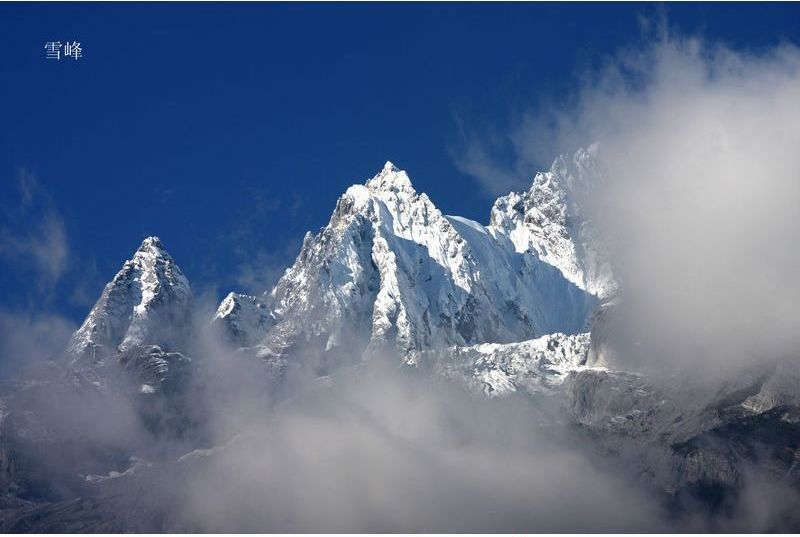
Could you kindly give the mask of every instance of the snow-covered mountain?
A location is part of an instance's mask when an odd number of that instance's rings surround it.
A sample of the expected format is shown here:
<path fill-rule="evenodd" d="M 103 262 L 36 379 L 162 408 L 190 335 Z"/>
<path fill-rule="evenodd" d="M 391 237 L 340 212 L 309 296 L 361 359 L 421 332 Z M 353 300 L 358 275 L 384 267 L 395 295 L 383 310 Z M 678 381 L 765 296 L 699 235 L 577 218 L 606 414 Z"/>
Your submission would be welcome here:
<path fill-rule="evenodd" d="M 548 172 L 536 174 L 532 186 L 527 192 L 519 193 L 513 192 L 496 200 L 491 212 L 491 227 L 508 236 L 519 252 L 536 252 L 543 261 L 558 268 L 567 279 L 579 287 L 596 296 L 605 299 L 612 297 L 618 289 L 610 261 L 581 203 L 584 196 L 589 196 L 594 185 L 601 177 L 596 160 L 597 146 L 593 145 L 586 149 L 581 149 L 572 155 L 559 155 Z"/>
<path fill-rule="evenodd" d="M 459 350 L 486 344 L 517 344 L 556 333 L 570 337 L 585 333 L 598 304 L 617 290 L 611 270 L 577 201 L 598 177 L 594 147 L 557 158 L 549 172 L 537 174 L 529 191 L 501 196 L 491 209 L 489 226 L 461 217 L 444 215 L 425 194 L 416 192 L 407 173 L 389 162 L 364 184 L 352 185 L 337 201 L 329 223 L 315 235 L 307 233 L 298 257 L 274 288 L 256 297 L 231 292 L 221 303 L 212 322 L 233 343 L 265 359 L 278 368 L 305 360 L 318 370 L 326 369 L 328 356 L 357 358 L 382 349 L 398 351 L 406 363 L 416 364 L 424 352 L 464 354 Z M 173 361 L 189 361 L 182 353 L 191 306 L 191 290 L 187 279 L 158 238 L 149 237 L 111 281 L 79 330 L 75 333 L 69 347 L 75 370 L 101 384 L 106 361 L 139 370 L 145 392 L 165 379 Z M 581 348 L 569 363 L 585 362 L 586 351 Z"/>
<path fill-rule="evenodd" d="M 120 270 L 106 286 L 97 302 L 79 329 L 73 334 L 67 351 L 72 357 L 72 367 L 80 374 L 97 383 L 103 383 L 103 370 L 117 364 L 137 370 L 143 380 L 156 384 L 163 381 L 172 363 L 189 360 L 178 352 L 184 342 L 191 316 L 192 294 L 188 279 L 157 237 L 149 237 L 144 240 L 131 259 L 125 262 Z M 150 384 L 142 384 L 145 392 L 155 388 Z"/>
<path fill-rule="evenodd" d="M 258 391 L 280 398 L 297 385 L 312 390 L 337 382 L 335 366 L 385 353 L 401 369 L 418 377 L 446 379 L 488 397 L 520 397 L 531 403 L 531 423 L 570 423 L 601 455 L 617 459 L 676 506 L 736 498 L 754 466 L 800 491 L 800 397 L 796 394 L 800 368 L 793 359 L 756 369 L 712 387 L 676 377 L 676 382 L 655 382 L 642 372 L 615 370 L 608 337 L 618 304 L 618 284 L 603 245 L 581 203 L 601 177 L 595 160 L 597 147 L 558 157 L 549 171 L 537 174 L 529 191 L 501 196 L 490 210 L 489 225 L 442 213 L 426 195 L 415 190 L 407 173 L 388 162 L 375 177 L 347 189 L 337 202 L 328 224 L 316 234 L 307 233 L 298 257 L 273 288 L 259 296 L 230 293 L 219 306 L 210 324 L 241 352 L 204 352 L 206 323 L 192 326 L 192 294 L 188 280 L 158 238 L 148 237 L 107 286 L 68 346 L 71 373 L 100 387 L 134 387 L 121 392 L 143 416 L 155 439 L 165 432 L 181 437 L 177 452 L 149 453 L 156 462 L 144 461 L 141 452 L 120 450 L 132 463 L 121 469 L 118 451 L 88 461 L 79 492 L 101 500 L 93 505 L 61 504 L 37 497 L 30 507 L 16 497 L 31 496 L 24 487 L 41 483 L 22 456 L 40 445 L 57 446 L 83 439 L 55 429 L 26 402 L 46 394 L 60 401 L 90 392 L 96 401 L 114 401 L 120 390 L 85 390 L 85 382 L 34 382 L 0 400 L 0 501 L 11 502 L 6 528 L 62 528 L 63 519 L 89 530 L 93 519 L 134 512 L 119 528 L 157 528 L 166 508 L 159 501 L 140 512 L 114 505 L 119 491 L 139 486 L 146 491 L 164 475 L 179 479 L 188 460 L 199 472 L 229 444 L 208 446 L 203 424 L 194 423 L 196 406 L 210 393 L 225 392 L 217 401 L 228 401 L 244 377 L 257 377 Z M 309 384 L 282 382 L 290 364 L 314 375 Z M 235 419 L 234 439 L 247 444 L 246 420 Z M 190 338 L 200 342 L 196 362 L 186 356 Z M 199 367 L 216 359 L 223 355 L 226 369 Z M 233 369 L 233 384 L 222 381 L 221 371 Z M 220 409 L 227 414 L 240 405 Z"/>
<path fill-rule="evenodd" d="M 415 191 L 407 174 L 388 161 L 380 172 L 364 184 L 352 186 L 339 198 L 328 225 L 315 235 L 307 234 L 298 258 L 271 291 L 258 298 L 230 293 L 220 306 L 214 320 L 241 345 L 255 345 L 262 357 L 283 357 L 294 348 L 326 352 L 347 343 L 355 353 L 388 346 L 399 351 L 413 364 L 422 350 L 475 344 L 518 342 L 557 332 L 576 334 L 586 329 L 586 322 L 597 302 L 597 297 L 567 277 L 562 268 L 541 258 L 536 248 L 520 248 L 513 242 L 521 234 L 512 221 L 486 226 L 464 218 L 444 215 L 425 194 Z M 563 215 L 565 208 L 553 215 Z"/>

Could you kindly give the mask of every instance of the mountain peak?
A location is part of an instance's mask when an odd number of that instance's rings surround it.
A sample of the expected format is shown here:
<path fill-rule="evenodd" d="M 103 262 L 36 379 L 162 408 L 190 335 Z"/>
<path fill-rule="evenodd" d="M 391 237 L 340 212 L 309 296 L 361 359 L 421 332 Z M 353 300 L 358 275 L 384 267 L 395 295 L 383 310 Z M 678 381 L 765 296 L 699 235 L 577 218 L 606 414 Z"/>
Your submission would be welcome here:
<path fill-rule="evenodd" d="M 366 182 L 366 186 L 374 190 L 382 190 L 414 192 L 412 184 L 409 177 L 405 171 L 400 169 L 394 165 L 391 161 L 387 161 L 380 172 L 372 178 Z"/>
<path fill-rule="evenodd" d="M 159 248 L 163 248 L 163 245 L 159 237 L 155 236 L 149 236 L 143 240 L 142 244 L 139 249 L 146 248 L 150 248 L 154 247 Z"/>
<path fill-rule="evenodd" d="M 155 236 L 150 236 L 145 238 L 135 253 L 134 258 L 142 255 L 159 257 L 160 258 L 170 258 L 170 257 L 159 237 Z"/>
<path fill-rule="evenodd" d="M 81 356 L 87 353 L 96 358 L 98 348 L 103 355 L 144 343 L 157 344 L 169 344 L 171 338 L 166 336 L 170 329 L 183 322 L 188 315 L 188 310 L 191 299 L 191 289 L 187 278 L 166 250 L 158 237 L 152 236 L 144 240 L 131 259 L 125 262 L 113 279 L 106 285 L 102 294 L 82 325 L 73 335 L 69 348 L 74 355 Z"/>
<path fill-rule="evenodd" d="M 550 169 L 549 174 L 545 173 L 537 174 L 534 183 L 538 180 L 554 181 L 569 191 L 573 191 L 591 187 L 591 182 L 596 180 L 599 174 L 597 161 L 599 150 L 599 143 L 595 142 L 585 148 L 581 147 L 571 154 L 562 154 L 557 156 Z M 532 188 L 536 189 L 536 183 Z"/>
<path fill-rule="evenodd" d="M 606 257 L 600 238 L 594 234 L 580 203 L 598 176 L 597 160 L 598 144 L 593 144 L 585 149 L 578 149 L 574 154 L 563 154 L 556 157 L 549 171 L 537 173 L 529 190 L 521 193 L 514 193 L 498 198 L 493 207 L 490 220 L 492 226 L 508 236 L 519 252 L 535 251 L 542 260 L 560 270 L 566 278 L 581 288 L 601 298 L 611 297 L 617 288 L 610 263 Z"/>

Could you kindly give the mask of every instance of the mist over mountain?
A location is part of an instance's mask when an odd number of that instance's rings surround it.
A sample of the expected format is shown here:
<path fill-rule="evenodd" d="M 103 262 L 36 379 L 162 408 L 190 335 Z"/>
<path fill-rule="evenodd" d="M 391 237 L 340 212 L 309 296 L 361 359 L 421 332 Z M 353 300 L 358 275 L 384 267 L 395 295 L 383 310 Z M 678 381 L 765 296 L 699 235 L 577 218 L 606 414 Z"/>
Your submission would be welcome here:
<path fill-rule="evenodd" d="M 495 10 L 483 5 L 431 8 L 255 5 L 245 13 L 214 5 L 200 10 L 100 7 L 96 10 L 49 7 L 48 17 L 87 25 L 86 56 L 32 66 L 30 53 L 6 54 L 7 86 L 9 144 L 0 144 L 3 158 L 30 158 L 37 169 L 20 168 L 15 186 L 0 182 L 0 259 L 14 270 L 0 271 L 0 530 L 7 532 L 800 532 L 800 163 L 800 57 L 792 7 L 670 7 L 684 16 L 714 13 L 713 27 L 727 27 L 739 47 L 673 33 L 667 21 L 652 21 L 625 6 L 582 6 L 565 22 L 554 6 L 521 3 Z M 14 6 L 0 22 L 14 45 L 27 45 L 44 20 L 34 6 Z M 641 38 L 617 50 L 624 17 L 640 19 Z M 207 35 L 212 45 L 188 51 L 189 35 Z M 111 14 L 124 14 L 125 25 L 108 24 Z"/>
<path fill-rule="evenodd" d="M 679 367 L 670 372 L 631 366 L 630 350 L 615 339 L 628 299 L 610 247 L 585 200 L 604 183 L 601 145 L 557 157 L 550 170 L 536 175 L 529 190 L 500 197 L 487 213 L 488 225 L 442 213 L 428 196 L 415 190 L 407 173 L 388 162 L 371 180 L 349 187 L 336 203 L 328 225 L 306 237 L 296 259 L 273 288 L 256 297 L 232 292 L 217 306 L 194 297 L 188 279 L 158 237 L 147 237 L 107 286 L 79 329 L 45 349 L 7 345 L 3 350 L 40 355 L 10 376 L 3 393 L 0 518 L 4 531 L 491 531 L 557 531 L 796 530 L 799 495 L 800 371 L 795 357 L 773 356 L 710 379 Z"/>

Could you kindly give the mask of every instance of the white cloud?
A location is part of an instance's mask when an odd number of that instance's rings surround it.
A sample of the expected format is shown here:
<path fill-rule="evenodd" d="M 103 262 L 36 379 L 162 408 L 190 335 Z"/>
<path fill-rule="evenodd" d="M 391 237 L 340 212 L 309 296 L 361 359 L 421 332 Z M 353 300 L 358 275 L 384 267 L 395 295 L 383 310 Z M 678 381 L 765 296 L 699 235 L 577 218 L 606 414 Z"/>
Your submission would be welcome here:
<path fill-rule="evenodd" d="M 577 114 L 570 118 L 571 128 L 559 132 L 567 141 L 581 135 L 599 141 L 607 180 L 587 203 L 601 229 L 612 239 L 614 258 L 625 286 L 624 326 L 627 340 L 639 343 L 638 353 L 654 360 L 700 363 L 711 368 L 747 364 L 793 352 L 800 341 L 800 283 L 795 276 L 800 272 L 800 215 L 796 207 L 800 192 L 800 62 L 800 50 L 783 45 L 755 57 L 697 40 L 676 38 L 662 41 L 647 51 L 624 56 L 617 65 L 625 65 L 634 77 L 612 70 L 598 87 L 586 92 Z"/>
<path fill-rule="evenodd" d="M 715 369 L 729 365 L 749 364 L 795 351 L 800 340 L 800 249 L 800 214 L 797 210 L 800 188 L 800 49 L 787 43 L 756 53 L 740 52 L 701 39 L 670 35 L 662 29 L 658 37 L 611 57 L 599 71 L 587 75 L 573 98 L 544 112 L 525 114 L 507 136 L 515 158 L 512 169 L 528 168 L 532 175 L 536 165 L 597 140 L 606 179 L 586 201 L 595 222 L 612 241 L 614 262 L 625 284 L 625 308 L 616 335 L 636 345 L 626 348 L 633 362 L 692 363 Z M 499 160 L 484 159 L 476 173 L 489 182 Z"/>
<path fill-rule="evenodd" d="M 65 224 L 49 197 L 39 184 L 35 176 L 26 170 L 21 170 L 18 178 L 19 198 L 16 206 L 4 209 L 4 223 L 0 227 L 0 255 L 14 265 L 33 268 L 36 279 L 29 283 L 40 292 L 51 290 L 67 268 L 69 260 L 69 248 Z"/>

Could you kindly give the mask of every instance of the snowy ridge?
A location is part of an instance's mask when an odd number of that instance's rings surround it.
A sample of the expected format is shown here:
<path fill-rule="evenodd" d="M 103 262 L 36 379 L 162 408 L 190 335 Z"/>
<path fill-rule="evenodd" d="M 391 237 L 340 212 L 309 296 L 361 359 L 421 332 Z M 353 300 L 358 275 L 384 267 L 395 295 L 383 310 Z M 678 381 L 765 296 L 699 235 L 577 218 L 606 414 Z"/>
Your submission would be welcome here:
<path fill-rule="evenodd" d="M 585 149 L 580 149 L 573 155 L 562 155 L 557 158 L 548 172 L 538 173 L 535 177 L 531 189 L 523 193 L 511 193 L 496 200 L 491 212 L 491 228 L 507 235 L 519 252 L 534 251 L 546 262 L 558 268 L 566 278 L 581 288 L 603 299 L 611 298 L 618 289 L 610 263 L 606 256 L 601 242 L 593 230 L 580 204 L 581 197 L 590 195 L 593 182 L 601 178 L 596 161 L 597 145 Z"/>
<path fill-rule="evenodd" d="M 577 333 L 583 330 L 596 299 L 562 276 L 558 269 L 541 261 L 535 252 L 518 252 L 506 235 L 467 219 L 444 216 L 425 194 L 417 193 L 406 173 L 388 161 L 381 171 L 363 185 L 353 185 L 339 198 L 329 223 L 316 235 L 307 234 L 298 258 L 257 308 L 275 322 L 254 322 L 252 310 L 245 321 L 232 315 L 241 299 L 230 295 L 220 306 L 215 318 L 227 323 L 229 332 L 242 334 L 243 341 L 258 341 L 259 353 L 265 357 L 282 357 L 289 349 L 301 346 L 324 352 L 340 346 L 343 341 L 356 344 L 355 353 L 389 346 L 400 351 L 411 364 L 423 349 L 491 342 L 522 341 L 553 332 Z"/>
<path fill-rule="evenodd" d="M 426 353 L 423 359 L 437 374 L 445 378 L 462 382 L 471 388 L 492 397 L 503 396 L 521 390 L 528 393 L 546 392 L 560 385 L 570 372 L 584 370 L 589 346 L 589 333 L 570 335 L 556 333 L 527 341 L 505 344 L 482 344 L 465 347 L 457 347 Z"/>

